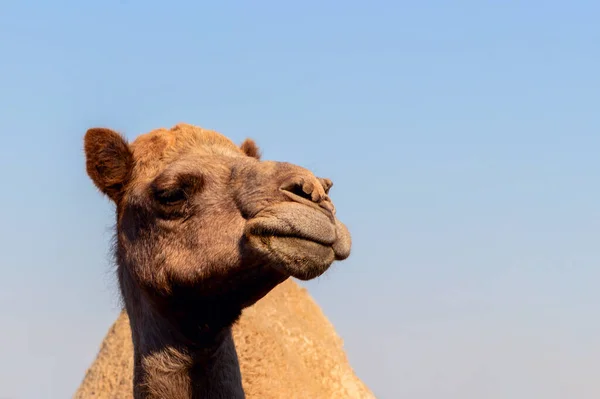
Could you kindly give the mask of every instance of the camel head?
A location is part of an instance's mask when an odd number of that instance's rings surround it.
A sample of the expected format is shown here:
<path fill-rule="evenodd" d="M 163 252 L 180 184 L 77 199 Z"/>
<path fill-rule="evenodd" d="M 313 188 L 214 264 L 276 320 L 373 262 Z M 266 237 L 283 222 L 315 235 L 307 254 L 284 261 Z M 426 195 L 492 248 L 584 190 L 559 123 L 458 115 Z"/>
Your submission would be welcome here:
<path fill-rule="evenodd" d="M 290 276 L 303 280 L 312 279 L 324 273 L 335 260 L 343 260 L 350 255 L 351 241 L 347 228 L 337 219 L 334 205 L 329 196 L 330 180 L 317 177 L 302 167 L 283 162 L 261 161 L 258 146 L 249 138 L 240 147 L 218 133 L 181 123 L 169 130 L 159 129 L 140 136 L 131 143 L 112 130 L 101 128 L 88 129 L 84 139 L 87 171 L 94 184 L 116 204 L 116 255 L 120 285 L 125 300 L 146 301 L 161 312 L 179 320 L 196 315 L 205 322 L 228 324 L 237 318 L 242 308 L 252 304 Z"/>

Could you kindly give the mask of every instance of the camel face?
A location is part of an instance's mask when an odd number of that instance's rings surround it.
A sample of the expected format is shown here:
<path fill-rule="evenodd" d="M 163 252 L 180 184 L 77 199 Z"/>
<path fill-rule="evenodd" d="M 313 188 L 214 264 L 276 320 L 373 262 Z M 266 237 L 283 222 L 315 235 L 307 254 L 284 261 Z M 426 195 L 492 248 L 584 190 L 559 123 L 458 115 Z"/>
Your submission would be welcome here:
<path fill-rule="evenodd" d="M 120 278 L 135 290 L 139 288 L 170 308 L 187 309 L 200 298 L 205 309 L 207 301 L 219 302 L 219 311 L 223 314 L 223 304 L 231 303 L 232 310 L 252 304 L 276 285 L 291 276 L 305 280 L 314 278 L 325 272 L 335 260 L 343 260 L 349 256 L 351 241 L 348 229 L 335 217 L 335 208 L 328 194 L 332 184 L 330 180 L 317 177 L 304 168 L 284 162 L 261 161 L 257 146 L 248 139 L 240 148 L 220 134 L 189 125 L 178 125 L 170 130 L 160 129 L 141 136 L 129 145 L 116 133 L 103 129 L 91 129 L 86 136 L 86 149 L 88 173 L 97 186 L 117 203 L 117 253 Z"/>

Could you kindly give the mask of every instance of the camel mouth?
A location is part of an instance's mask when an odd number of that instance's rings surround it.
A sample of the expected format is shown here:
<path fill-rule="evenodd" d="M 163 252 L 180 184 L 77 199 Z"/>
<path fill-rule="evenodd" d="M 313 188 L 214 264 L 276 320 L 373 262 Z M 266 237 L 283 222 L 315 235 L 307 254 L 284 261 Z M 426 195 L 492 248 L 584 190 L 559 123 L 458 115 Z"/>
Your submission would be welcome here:
<path fill-rule="evenodd" d="M 247 236 L 249 241 L 254 249 L 262 253 L 267 260 L 267 265 L 283 274 L 297 278 L 301 280 L 309 280 L 318 277 L 327 271 L 336 257 L 333 247 L 330 245 L 325 245 L 310 239 L 287 235 L 252 235 Z"/>
<path fill-rule="evenodd" d="M 310 234 L 301 230 L 295 229 L 287 229 L 282 231 L 278 231 L 269 225 L 255 223 L 248 227 L 247 234 L 261 238 L 263 242 L 267 242 L 270 239 L 286 239 L 299 242 L 306 241 L 321 245 L 321 246 L 332 247 L 335 242 L 335 236 L 333 237 L 321 236 Z"/>
<path fill-rule="evenodd" d="M 335 220 L 331 219 L 327 213 L 315 207 L 295 202 L 284 202 L 269 206 L 263 209 L 247 222 L 246 229 L 247 234 L 263 236 L 274 236 L 299 238 L 316 242 L 325 245 L 333 245 L 337 238 L 336 227 Z"/>
<path fill-rule="evenodd" d="M 324 213 L 312 207 L 297 203 L 284 203 L 271 206 L 259 212 L 257 216 L 247 222 L 245 235 L 251 248 L 263 255 L 269 265 L 286 274 L 302 280 L 308 280 L 319 276 L 325 272 L 335 260 L 343 260 L 349 256 L 351 243 L 348 231 L 344 225 L 336 219 L 332 220 Z"/>

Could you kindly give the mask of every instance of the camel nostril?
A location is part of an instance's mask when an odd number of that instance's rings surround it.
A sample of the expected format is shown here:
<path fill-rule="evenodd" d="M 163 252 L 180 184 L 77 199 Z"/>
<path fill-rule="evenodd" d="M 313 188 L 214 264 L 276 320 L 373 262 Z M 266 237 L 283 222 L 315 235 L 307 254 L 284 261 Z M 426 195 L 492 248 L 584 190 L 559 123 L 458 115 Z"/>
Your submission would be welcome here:
<path fill-rule="evenodd" d="M 305 192 L 305 186 L 307 185 L 303 185 L 299 183 L 292 183 L 281 187 L 283 191 L 288 191 L 296 196 L 300 197 L 312 202 L 313 201 L 312 196 L 312 190 L 306 190 L 310 192 Z"/>

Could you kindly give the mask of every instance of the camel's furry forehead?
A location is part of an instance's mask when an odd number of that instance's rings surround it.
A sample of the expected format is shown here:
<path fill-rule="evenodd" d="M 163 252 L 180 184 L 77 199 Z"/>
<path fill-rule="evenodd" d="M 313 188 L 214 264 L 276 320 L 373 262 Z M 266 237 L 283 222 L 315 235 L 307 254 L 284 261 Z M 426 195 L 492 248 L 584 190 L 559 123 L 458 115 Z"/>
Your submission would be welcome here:
<path fill-rule="evenodd" d="M 158 172 L 165 166 L 183 155 L 192 153 L 200 155 L 219 155 L 237 157 L 246 155 L 235 143 L 225 136 L 217 132 L 189 124 L 179 123 L 170 129 L 160 128 L 139 136 L 129 145 L 135 161 L 136 178 L 150 177 Z"/>
<path fill-rule="evenodd" d="M 170 129 L 160 128 L 139 136 L 130 145 L 135 159 L 140 160 L 148 157 L 152 158 L 163 157 L 169 153 L 174 152 L 178 153 L 190 151 L 200 151 L 207 155 L 211 154 L 218 155 L 230 155 L 237 156 L 244 155 L 243 151 L 228 138 L 220 133 L 197 126 L 188 124 L 180 123 Z"/>

